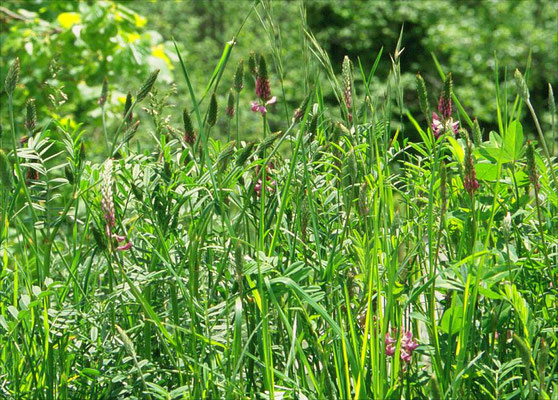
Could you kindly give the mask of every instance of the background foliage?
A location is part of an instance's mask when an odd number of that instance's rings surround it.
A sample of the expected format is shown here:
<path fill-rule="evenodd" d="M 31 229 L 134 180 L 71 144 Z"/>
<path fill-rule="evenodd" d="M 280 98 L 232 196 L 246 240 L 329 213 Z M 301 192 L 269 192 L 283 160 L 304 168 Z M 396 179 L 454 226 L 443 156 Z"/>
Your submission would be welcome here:
<path fill-rule="evenodd" d="M 23 66 L 21 98 L 35 97 L 42 117 L 53 113 L 51 103 L 54 97 L 60 115 L 77 120 L 87 116 L 90 122 L 89 137 L 94 141 L 101 138 L 100 113 L 96 103 L 104 76 L 108 77 L 111 87 L 108 113 L 120 113 L 127 91 L 138 86 L 145 72 L 156 67 L 162 69 L 161 78 L 168 82 L 176 81 L 175 58 L 170 41 L 174 35 L 187 62 L 193 60 L 190 73 L 194 87 L 201 90 L 205 87 L 208 65 L 215 65 L 226 43 L 231 40 L 246 17 L 252 3 L 248 0 L 231 1 L 221 0 L 78 2 L 34 0 L 9 2 L 5 6 L 9 13 L 1 12 L 2 65 L 0 79 L 5 76 L 8 60 L 21 56 Z M 435 54 L 445 71 L 453 71 L 455 89 L 469 114 L 478 118 L 485 134 L 497 127 L 494 105 L 496 59 L 498 64 L 499 82 L 512 81 L 511 71 L 531 65 L 529 80 L 534 106 L 542 111 L 547 101 L 549 82 L 555 87 L 558 81 L 558 3 L 553 1 L 397 1 L 322 0 L 306 2 L 308 26 L 329 54 L 338 74 L 344 54 L 359 60 L 366 69 L 370 68 L 378 51 L 393 53 L 400 30 L 404 29 L 401 64 L 405 106 L 418 118 L 418 103 L 414 89 L 414 75 L 419 71 L 436 91 L 442 87 L 430 53 Z M 299 3 L 283 1 L 270 4 L 274 20 L 271 37 L 260 21 L 267 23 L 264 15 L 247 20 L 230 58 L 233 65 L 252 50 L 266 54 L 271 52 L 270 38 L 279 46 L 282 59 L 285 97 L 278 100 L 288 102 L 290 110 L 297 105 L 297 93 L 304 85 L 306 62 L 302 58 L 303 35 Z M 383 57 L 371 84 L 371 94 L 382 97 L 385 90 L 384 82 L 390 68 L 388 57 Z M 218 95 L 222 105 L 226 102 L 227 88 L 232 84 L 231 77 L 225 76 Z M 254 115 L 246 126 L 246 136 L 251 137 L 259 122 Z M 278 70 L 272 76 L 273 94 L 280 94 Z M 363 96 L 362 79 L 356 74 L 357 95 Z M 332 92 L 325 92 L 326 100 L 334 104 Z M 544 123 L 550 120 L 549 112 L 541 112 Z M 179 93 L 184 94 L 186 89 L 178 78 Z M 221 121 L 220 135 L 225 135 L 225 121 Z M 2 109 L 2 121 L 6 121 L 6 112 Z M 526 126 L 533 128 L 530 121 L 523 121 Z M 272 126 L 279 121 L 271 117 Z"/>

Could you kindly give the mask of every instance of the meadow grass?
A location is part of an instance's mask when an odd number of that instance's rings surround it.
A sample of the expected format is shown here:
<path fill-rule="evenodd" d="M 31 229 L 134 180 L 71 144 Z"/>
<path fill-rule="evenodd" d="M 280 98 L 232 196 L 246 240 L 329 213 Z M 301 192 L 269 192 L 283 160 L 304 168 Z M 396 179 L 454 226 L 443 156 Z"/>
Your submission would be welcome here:
<path fill-rule="evenodd" d="M 266 2 L 254 12 L 266 30 L 273 51 L 270 56 L 252 54 L 239 66 L 229 66 L 229 57 L 242 32 L 226 44 L 203 93 L 195 93 L 178 40 L 174 44 L 182 73 L 183 127 L 172 126 L 168 93 L 157 82 L 156 70 L 134 94 L 112 133 L 103 114 L 107 90 L 119 82 L 108 82 L 101 96 L 106 159 L 98 163 L 87 158 L 87 121 L 74 127 L 52 119 L 38 127 L 33 108 L 13 103 L 13 94 L 18 88 L 18 60 L 13 64 L 5 84 L 11 125 L 2 131 L 0 221 L 0 395 L 5 398 L 88 399 L 130 398 L 171 399 L 267 398 L 274 399 L 558 399 L 557 345 L 558 205 L 556 174 L 558 166 L 544 139 L 555 135 L 556 127 L 539 124 L 523 74 L 515 72 L 516 86 L 501 85 L 496 67 L 494 105 L 499 131 L 485 132 L 467 113 L 437 59 L 442 93 L 430 90 L 418 74 L 417 89 L 423 116 L 407 113 L 400 78 L 403 32 L 391 56 L 392 67 L 383 93 L 371 93 L 370 83 L 385 52 L 379 51 L 369 72 L 346 57 L 339 77 L 327 53 L 305 26 L 305 11 L 301 6 L 301 53 L 307 74 L 296 111 L 284 99 L 281 33 Z M 251 112 L 259 113 L 262 122 L 257 143 L 243 140 L 242 117 Z M 213 96 L 230 90 L 219 85 L 224 74 L 236 75 L 233 96 L 227 110 Z M 272 133 L 267 113 L 285 114 L 280 130 Z M 520 122 L 526 109 L 537 131 L 527 133 Z M 137 129 L 149 132 L 151 144 L 135 139 Z M 218 118 L 229 118 L 226 134 L 218 134 Z M 139 107 L 152 122 L 137 124 Z M 336 107 L 325 101 L 326 94 L 337 99 Z M 270 74 L 280 86 L 268 87 Z M 254 99 L 252 107 L 239 97 Z M 552 93 L 549 107 L 555 116 Z"/>

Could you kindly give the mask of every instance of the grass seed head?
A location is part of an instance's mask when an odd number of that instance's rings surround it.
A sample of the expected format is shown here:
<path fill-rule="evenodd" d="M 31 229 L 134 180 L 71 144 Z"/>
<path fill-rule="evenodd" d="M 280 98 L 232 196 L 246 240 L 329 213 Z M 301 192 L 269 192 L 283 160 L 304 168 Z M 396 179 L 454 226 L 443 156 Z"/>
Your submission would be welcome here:
<path fill-rule="evenodd" d="M 5 84 L 4 88 L 8 96 L 12 96 L 16 86 L 19 79 L 20 65 L 19 58 L 16 58 L 14 62 L 11 65 L 7 73 L 5 80 Z"/>
<path fill-rule="evenodd" d="M 157 70 L 153 71 L 148 78 L 138 93 L 137 97 L 137 101 L 138 103 L 145 99 L 152 89 L 154 84 L 157 79 L 158 75 L 160 71 L 158 68 Z"/>
<path fill-rule="evenodd" d="M 529 180 L 534 187 L 537 191 L 540 187 L 538 170 L 537 169 L 535 159 L 535 151 L 533 143 L 530 139 L 527 142 L 526 158 L 527 160 L 527 165 Z"/>
<path fill-rule="evenodd" d="M 529 102 L 530 95 L 529 90 L 523 75 L 517 68 L 514 73 L 514 78 L 515 80 L 518 93 L 525 102 Z"/>
<path fill-rule="evenodd" d="M 32 134 L 35 129 L 37 120 L 35 102 L 35 100 L 31 98 L 27 100 L 26 107 L 26 115 L 25 126 L 30 133 Z"/>
<path fill-rule="evenodd" d="M 240 93 L 244 86 L 244 69 L 243 60 L 241 59 L 237 67 L 234 77 L 234 88 L 237 93 Z"/>
<path fill-rule="evenodd" d="M 252 51 L 249 56 L 248 63 L 249 72 L 255 77 L 258 71 L 257 66 L 257 58 L 256 54 Z"/>
<path fill-rule="evenodd" d="M 430 112 L 430 108 L 428 100 L 428 96 L 426 87 L 425 82 L 422 76 L 417 72 L 416 79 L 416 84 L 420 107 L 427 121 L 430 121 L 431 116 Z"/>
<path fill-rule="evenodd" d="M 104 107 L 105 104 L 108 96 L 108 80 L 106 76 L 105 75 L 103 82 L 101 92 L 101 94 L 98 100 L 98 104 L 102 107 Z"/>
<path fill-rule="evenodd" d="M 225 113 L 226 113 L 227 117 L 231 118 L 234 116 L 235 112 L 235 100 L 234 91 L 231 89 L 229 92 L 227 105 Z"/>
<path fill-rule="evenodd" d="M 218 106 L 217 100 L 215 92 L 213 92 L 210 101 L 208 113 L 207 122 L 209 127 L 213 127 L 216 123 L 217 122 Z"/>
<path fill-rule="evenodd" d="M 266 102 L 271 99 L 271 91 L 269 77 L 266 63 L 264 55 L 260 55 L 259 62 L 259 67 L 257 72 L 256 85 L 256 96 L 262 100 L 262 102 Z"/>
<path fill-rule="evenodd" d="M 12 184 L 13 169 L 11 164 L 4 150 L 0 149 L 0 181 L 3 187 L 11 188 Z"/>
<path fill-rule="evenodd" d="M 184 134 L 184 141 L 190 145 L 194 144 L 196 136 L 195 137 L 195 132 L 192 123 L 191 118 L 186 108 L 183 111 Z"/>

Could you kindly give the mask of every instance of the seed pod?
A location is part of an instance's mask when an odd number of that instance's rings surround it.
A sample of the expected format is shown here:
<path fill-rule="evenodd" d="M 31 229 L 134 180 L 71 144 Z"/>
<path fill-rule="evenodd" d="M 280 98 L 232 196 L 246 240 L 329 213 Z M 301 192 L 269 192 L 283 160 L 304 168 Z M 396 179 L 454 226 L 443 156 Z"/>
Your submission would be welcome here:
<path fill-rule="evenodd" d="M 105 104 L 107 99 L 108 93 L 108 80 L 106 76 L 104 77 L 100 98 L 98 100 L 98 104 L 102 107 L 104 107 Z"/>
<path fill-rule="evenodd" d="M 19 58 L 16 58 L 14 62 L 11 65 L 6 75 L 4 88 L 8 96 L 12 96 L 18 81 L 19 77 L 20 65 Z"/>
<path fill-rule="evenodd" d="M 213 93 L 210 100 L 209 108 L 208 112 L 207 123 L 209 127 L 213 127 L 216 124 L 218 111 L 218 107 L 217 100 L 215 92 L 213 92 Z"/>
<path fill-rule="evenodd" d="M 13 173 L 12 166 L 5 152 L 0 148 L 0 181 L 3 187 L 11 188 L 12 184 L 12 177 Z"/>
<path fill-rule="evenodd" d="M 242 166 L 246 161 L 252 154 L 253 148 L 254 148 L 256 143 L 254 142 L 249 142 L 245 147 L 241 149 L 237 152 L 236 163 L 237 166 Z"/>
<path fill-rule="evenodd" d="M 244 73 L 243 60 L 241 59 L 237 67 L 234 77 L 234 88 L 237 93 L 240 93 L 243 88 L 244 84 Z"/>
<path fill-rule="evenodd" d="M 27 100 L 26 107 L 26 117 L 25 126 L 31 134 L 32 134 L 36 126 L 37 116 L 36 118 L 36 113 L 35 100 L 31 98 Z"/>
<path fill-rule="evenodd" d="M 132 105 L 132 95 L 129 91 L 126 97 L 124 113 L 123 115 L 125 119 Z M 127 118 L 127 122 L 131 122 L 133 118 L 133 112 L 130 112 Z"/>
<path fill-rule="evenodd" d="M 514 76 L 517 88 L 518 93 L 522 98 L 525 102 L 529 101 L 530 95 L 528 87 L 522 74 L 517 68 L 514 73 Z"/>
<path fill-rule="evenodd" d="M 416 83 L 419 102 L 420 107 L 429 125 L 430 125 L 430 121 L 431 117 L 426 86 L 423 77 L 417 72 L 416 79 Z"/>
<path fill-rule="evenodd" d="M 137 101 L 138 103 L 145 99 L 151 90 L 157 78 L 160 71 L 158 68 L 157 70 L 153 71 L 148 78 L 138 93 L 137 97 Z"/>
<path fill-rule="evenodd" d="M 233 90 L 231 89 L 229 92 L 228 101 L 226 109 L 226 113 L 227 117 L 231 118 L 234 116 L 235 110 L 235 99 Z"/>

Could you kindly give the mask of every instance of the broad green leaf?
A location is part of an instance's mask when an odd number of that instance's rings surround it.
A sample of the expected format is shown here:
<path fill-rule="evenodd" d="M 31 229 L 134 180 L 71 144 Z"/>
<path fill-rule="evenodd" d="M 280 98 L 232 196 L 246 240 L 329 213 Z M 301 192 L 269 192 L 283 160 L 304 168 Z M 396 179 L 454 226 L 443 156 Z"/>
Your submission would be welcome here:
<path fill-rule="evenodd" d="M 450 136 L 448 136 L 448 141 L 449 141 L 451 145 L 451 149 L 454 154 L 461 164 L 464 160 L 464 151 L 463 149 L 457 140 Z"/>
<path fill-rule="evenodd" d="M 497 179 L 497 165 L 492 163 L 484 162 L 480 162 L 475 165 L 475 167 L 477 178 L 481 180 L 494 181 Z"/>
<path fill-rule="evenodd" d="M 518 160 L 520 157 L 522 152 L 524 136 L 522 126 L 519 121 L 513 121 L 509 126 L 503 143 L 502 154 L 503 159 L 514 161 Z"/>

